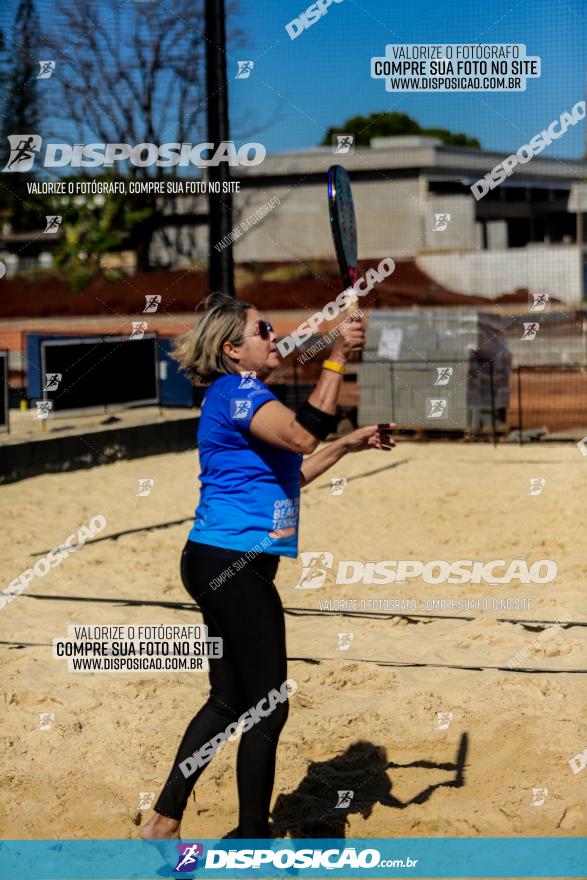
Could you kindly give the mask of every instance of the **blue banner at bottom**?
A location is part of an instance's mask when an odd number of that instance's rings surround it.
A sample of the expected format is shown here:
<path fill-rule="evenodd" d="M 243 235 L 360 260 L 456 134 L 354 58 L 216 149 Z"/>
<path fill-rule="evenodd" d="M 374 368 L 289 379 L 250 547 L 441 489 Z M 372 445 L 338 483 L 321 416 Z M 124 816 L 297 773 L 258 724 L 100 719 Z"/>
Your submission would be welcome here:
<path fill-rule="evenodd" d="M 5 880 L 154 880 L 167 877 L 201 880 L 248 877 L 285 878 L 447 878 L 587 878 L 587 838 L 564 838 L 362 839 L 176 840 L 146 842 L 139 840 L 106 840 L 0 841 L 0 876 Z"/>

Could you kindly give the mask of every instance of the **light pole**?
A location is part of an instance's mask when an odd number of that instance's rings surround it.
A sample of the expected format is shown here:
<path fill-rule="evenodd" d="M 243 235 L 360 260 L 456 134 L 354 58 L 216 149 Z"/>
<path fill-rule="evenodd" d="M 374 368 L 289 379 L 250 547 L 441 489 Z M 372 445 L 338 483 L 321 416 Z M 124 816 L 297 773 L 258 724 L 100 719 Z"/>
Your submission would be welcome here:
<path fill-rule="evenodd" d="M 221 142 L 229 140 L 228 93 L 226 63 L 225 0 L 205 0 L 206 74 L 208 139 L 216 149 Z M 208 192 L 209 218 L 209 292 L 221 291 L 235 296 L 232 243 L 218 251 L 213 247 L 231 232 L 233 222 L 232 209 L 232 193 L 223 191 L 223 183 L 230 180 L 230 169 L 227 162 L 221 162 L 216 166 L 209 166 L 208 179 L 210 183 L 220 182 L 220 193 Z"/>

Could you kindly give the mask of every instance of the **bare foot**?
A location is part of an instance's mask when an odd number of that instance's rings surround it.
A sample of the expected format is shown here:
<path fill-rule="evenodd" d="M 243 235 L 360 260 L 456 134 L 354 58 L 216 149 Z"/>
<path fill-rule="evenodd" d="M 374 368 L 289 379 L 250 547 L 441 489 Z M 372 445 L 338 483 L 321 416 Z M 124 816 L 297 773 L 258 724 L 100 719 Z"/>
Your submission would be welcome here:
<path fill-rule="evenodd" d="M 154 811 L 152 815 L 144 826 L 139 829 L 139 834 L 141 838 L 145 840 L 160 839 L 179 839 L 180 821 L 163 816 Z"/>

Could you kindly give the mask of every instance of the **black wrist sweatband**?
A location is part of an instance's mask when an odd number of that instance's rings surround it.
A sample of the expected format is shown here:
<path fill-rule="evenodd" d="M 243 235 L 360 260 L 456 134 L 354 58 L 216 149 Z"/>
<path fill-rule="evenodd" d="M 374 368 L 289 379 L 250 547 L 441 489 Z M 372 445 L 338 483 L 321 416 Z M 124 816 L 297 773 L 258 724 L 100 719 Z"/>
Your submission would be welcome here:
<path fill-rule="evenodd" d="M 328 435 L 335 431 L 337 423 L 337 416 L 323 412 L 312 405 L 306 400 L 298 409 L 295 417 L 296 421 L 310 433 L 317 438 L 324 441 Z"/>

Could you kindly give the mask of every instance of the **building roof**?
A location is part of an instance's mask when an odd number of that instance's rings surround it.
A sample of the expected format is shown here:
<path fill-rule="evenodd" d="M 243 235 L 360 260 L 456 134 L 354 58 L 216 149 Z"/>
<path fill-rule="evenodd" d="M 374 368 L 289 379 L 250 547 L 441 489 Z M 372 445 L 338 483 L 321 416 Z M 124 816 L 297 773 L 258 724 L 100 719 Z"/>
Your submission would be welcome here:
<path fill-rule="evenodd" d="M 404 136 L 395 138 L 374 138 L 370 147 L 357 147 L 353 154 L 334 154 L 331 149 L 323 146 L 300 151 L 268 155 L 260 165 L 234 169 L 234 175 L 240 179 L 297 175 L 310 178 L 315 174 L 322 178 L 331 164 L 342 164 L 350 174 L 360 174 L 364 179 L 371 172 L 376 177 L 387 171 L 396 173 L 433 175 L 440 179 L 461 180 L 467 186 L 502 162 L 510 153 L 443 145 L 438 139 L 419 136 Z M 541 154 L 524 164 L 517 165 L 513 176 L 518 186 L 522 179 L 531 185 L 537 180 L 547 185 L 557 182 L 569 187 L 572 182 L 587 176 L 587 161 L 579 159 L 558 158 Z"/>

